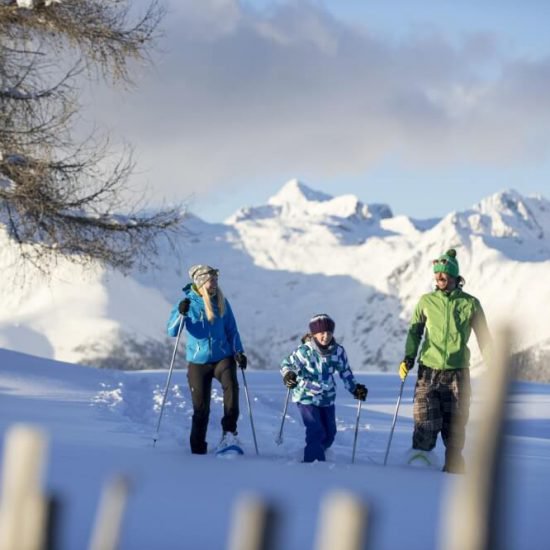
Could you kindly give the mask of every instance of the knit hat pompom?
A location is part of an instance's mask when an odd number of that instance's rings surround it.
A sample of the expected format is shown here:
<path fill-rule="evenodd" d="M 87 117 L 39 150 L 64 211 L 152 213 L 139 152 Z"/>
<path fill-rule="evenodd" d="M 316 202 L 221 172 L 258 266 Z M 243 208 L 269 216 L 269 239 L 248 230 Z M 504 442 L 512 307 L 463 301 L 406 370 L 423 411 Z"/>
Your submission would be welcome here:
<path fill-rule="evenodd" d="M 445 254 L 448 256 L 453 257 L 451 258 L 456 258 L 456 250 L 454 249 L 449 249 Z"/>
<path fill-rule="evenodd" d="M 311 318 L 309 324 L 309 329 L 311 334 L 314 334 L 322 332 L 327 332 L 334 333 L 335 326 L 335 322 L 329 315 L 325 314 L 318 314 Z"/>
<path fill-rule="evenodd" d="M 455 249 L 449 249 L 442 255 L 437 259 L 433 261 L 433 269 L 434 273 L 446 273 L 454 278 L 459 278 L 459 266 L 458 261 L 456 258 L 456 254 L 457 254 Z"/>

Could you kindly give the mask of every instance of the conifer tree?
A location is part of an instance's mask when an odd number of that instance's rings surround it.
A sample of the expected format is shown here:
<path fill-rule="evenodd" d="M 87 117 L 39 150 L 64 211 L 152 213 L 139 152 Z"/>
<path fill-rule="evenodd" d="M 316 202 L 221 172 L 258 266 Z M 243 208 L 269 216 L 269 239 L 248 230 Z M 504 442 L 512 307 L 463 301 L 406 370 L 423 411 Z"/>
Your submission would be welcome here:
<path fill-rule="evenodd" d="M 130 0 L 0 0 L 0 222 L 8 234 L 19 246 L 21 256 L 46 272 L 59 256 L 87 266 L 98 263 L 124 271 L 153 264 L 162 237 L 174 248 L 185 211 L 180 207 L 148 209 L 143 194 L 130 194 L 128 183 L 134 167 L 131 151 L 127 150 L 114 159 L 108 138 L 100 138 L 94 133 L 82 141 L 75 140 L 75 121 L 80 110 L 79 87 L 85 79 L 99 78 L 110 85 L 125 88 L 132 85 L 131 68 L 134 62 L 149 61 L 163 13 L 162 7 L 154 0 L 147 5 L 144 12 L 135 18 Z"/>

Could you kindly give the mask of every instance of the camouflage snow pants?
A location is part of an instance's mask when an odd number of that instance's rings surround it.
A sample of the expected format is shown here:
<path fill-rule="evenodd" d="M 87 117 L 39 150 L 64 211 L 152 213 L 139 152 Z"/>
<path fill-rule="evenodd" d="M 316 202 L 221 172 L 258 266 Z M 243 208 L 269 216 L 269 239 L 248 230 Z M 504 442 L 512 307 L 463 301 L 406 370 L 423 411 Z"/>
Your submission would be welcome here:
<path fill-rule="evenodd" d="M 433 369 L 419 364 L 418 377 L 415 388 L 413 413 L 414 417 L 413 448 L 429 451 L 435 447 L 438 433 L 441 432 L 444 445 L 448 451 L 461 452 L 465 442 L 465 430 L 469 414 L 471 389 L 469 369 L 443 370 Z"/>

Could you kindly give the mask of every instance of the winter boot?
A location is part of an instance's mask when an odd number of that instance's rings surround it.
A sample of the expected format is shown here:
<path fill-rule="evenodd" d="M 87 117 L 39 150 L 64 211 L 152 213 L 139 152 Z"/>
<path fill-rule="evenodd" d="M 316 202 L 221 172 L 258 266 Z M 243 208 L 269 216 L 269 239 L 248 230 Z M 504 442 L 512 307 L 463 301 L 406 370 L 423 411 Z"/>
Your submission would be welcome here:
<path fill-rule="evenodd" d="M 206 442 L 198 443 L 195 442 L 191 443 L 191 453 L 194 454 L 202 455 L 207 454 L 208 450 L 208 447 Z"/>

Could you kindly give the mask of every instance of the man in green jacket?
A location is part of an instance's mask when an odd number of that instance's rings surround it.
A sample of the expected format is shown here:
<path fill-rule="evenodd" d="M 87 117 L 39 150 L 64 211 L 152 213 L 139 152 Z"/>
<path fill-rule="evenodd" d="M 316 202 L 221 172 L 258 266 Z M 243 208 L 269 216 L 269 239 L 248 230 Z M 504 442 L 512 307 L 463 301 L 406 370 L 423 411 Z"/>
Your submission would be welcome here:
<path fill-rule="evenodd" d="M 469 369 L 470 351 L 467 345 L 472 328 L 486 363 L 491 345 L 491 339 L 483 309 L 478 299 L 461 290 L 465 282 L 460 273 L 455 249 L 451 249 L 433 262 L 436 290 L 421 297 L 414 311 L 408 332 L 405 348 L 405 357 L 399 368 L 400 379 L 404 382 L 409 371 L 413 366 L 423 338 L 422 346 L 418 360 L 419 365 L 413 406 L 414 424 L 412 447 L 409 463 L 418 460 L 429 462 L 427 453 L 435 447 L 439 431 L 446 449 L 443 471 L 455 473 L 464 473 L 464 460 L 462 453 L 465 441 L 465 430 L 469 413 L 471 387 Z"/>

